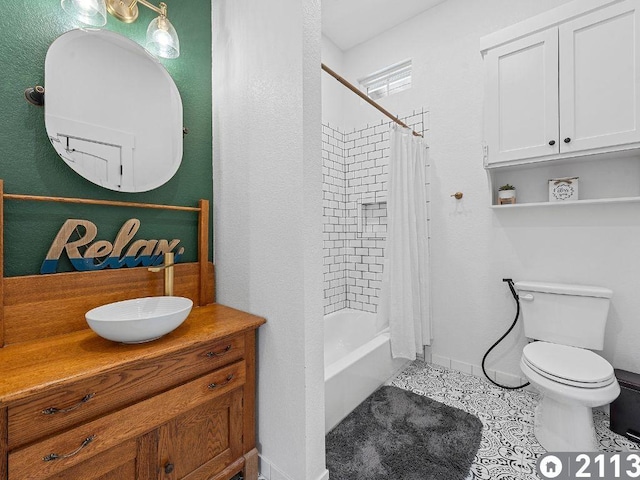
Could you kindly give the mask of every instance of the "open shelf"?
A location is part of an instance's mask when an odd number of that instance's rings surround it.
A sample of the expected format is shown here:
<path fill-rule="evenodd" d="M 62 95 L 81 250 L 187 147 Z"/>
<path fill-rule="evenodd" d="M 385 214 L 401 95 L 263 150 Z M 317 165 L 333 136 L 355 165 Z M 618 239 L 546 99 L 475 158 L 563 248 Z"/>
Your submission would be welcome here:
<path fill-rule="evenodd" d="M 540 207 L 551 207 L 561 205 L 584 205 L 629 203 L 640 202 L 640 153 L 634 151 L 623 154 L 590 156 L 584 157 L 489 168 L 487 172 L 491 193 L 491 206 L 495 209 L 502 209 Z M 579 200 L 550 202 L 548 182 L 552 178 L 579 177 Z M 508 183 L 516 187 L 517 204 L 498 205 L 497 191 L 500 186 Z"/>
<path fill-rule="evenodd" d="M 554 202 L 534 202 L 517 204 L 492 205 L 491 208 L 500 210 L 501 209 L 548 207 L 552 207 L 572 205 L 588 205 L 603 204 L 626 203 L 635 203 L 640 202 L 640 196 L 634 197 L 621 197 L 597 199 L 587 199 L 574 201 Z"/>

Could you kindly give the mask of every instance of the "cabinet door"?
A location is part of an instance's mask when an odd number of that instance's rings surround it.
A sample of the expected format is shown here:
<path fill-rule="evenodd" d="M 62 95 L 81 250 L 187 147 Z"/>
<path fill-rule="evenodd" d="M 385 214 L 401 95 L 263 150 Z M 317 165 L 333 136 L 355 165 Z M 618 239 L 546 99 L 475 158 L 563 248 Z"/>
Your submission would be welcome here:
<path fill-rule="evenodd" d="M 228 394 L 203 404 L 182 414 L 159 428 L 158 457 L 158 480 L 208 480 L 242 456 L 242 390 L 238 389 Z"/>
<path fill-rule="evenodd" d="M 488 149 L 488 164 L 548 155 L 559 153 L 558 94 L 558 32 L 556 27 L 490 50 L 485 57 L 486 70 L 485 81 L 485 137 Z"/>
<path fill-rule="evenodd" d="M 560 57 L 560 112 L 561 152 L 567 152 L 640 142 L 640 97 L 638 89 L 640 70 L 640 49 L 638 43 L 638 25 L 640 20 L 636 1 L 626 1 L 578 18 L 559 27 Z"/>

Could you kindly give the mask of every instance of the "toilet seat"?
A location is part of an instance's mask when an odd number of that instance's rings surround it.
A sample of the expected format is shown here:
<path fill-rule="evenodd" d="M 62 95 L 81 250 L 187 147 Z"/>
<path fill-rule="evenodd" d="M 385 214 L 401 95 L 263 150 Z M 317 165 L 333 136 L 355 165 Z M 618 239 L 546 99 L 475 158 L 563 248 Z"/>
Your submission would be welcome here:
<path fill-rule="evenodd" d="M 539 341 L 528 344 L 523 350 L 522 362 L 543 377 L 562 384 L 582 388 L 592 389 L 604 387 L 612 384 L 615 380 L 613 368 L 605 359 L 590 351 L 585 349 Z"/>

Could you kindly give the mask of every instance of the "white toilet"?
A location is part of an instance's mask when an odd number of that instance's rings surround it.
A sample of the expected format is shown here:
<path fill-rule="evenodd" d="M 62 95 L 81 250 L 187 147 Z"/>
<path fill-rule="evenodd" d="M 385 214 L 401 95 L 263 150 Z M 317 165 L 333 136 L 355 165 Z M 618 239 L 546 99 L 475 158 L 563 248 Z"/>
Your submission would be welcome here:
<path fill-rule="evenodd" d="M 534 433 L 537 439 L 546 450 L 555 452 L 572 451 L 590 452 L 598 450 L 591 408 L 611 403 L 619 395 L 620 389 L 612 367 L 605 359 L 587 349 L 602 350 L 605 327 L 612 291 L 602 287 L 522 281 L 514 283 L 519 295 L 525 336 L 536 341 L 528 344 L 523 350 L 520 365 L 522 371 L 530 382 L 540 393 L 542 397 L 536 409 Z"/>

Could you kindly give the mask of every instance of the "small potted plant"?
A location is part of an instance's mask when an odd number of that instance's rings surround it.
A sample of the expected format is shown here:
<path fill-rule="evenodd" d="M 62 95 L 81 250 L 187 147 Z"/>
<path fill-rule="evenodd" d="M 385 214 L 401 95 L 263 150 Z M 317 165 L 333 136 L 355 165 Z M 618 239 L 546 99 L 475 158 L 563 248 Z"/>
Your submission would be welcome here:
<path fill-rule="evenodd" d="M 515 203 L 516 194 L 516 190 L 514 186 L 509 184 L 506 184 L 499 187 L 498 192 L 498 196 L 499 204 L 506 203 Z"/>

